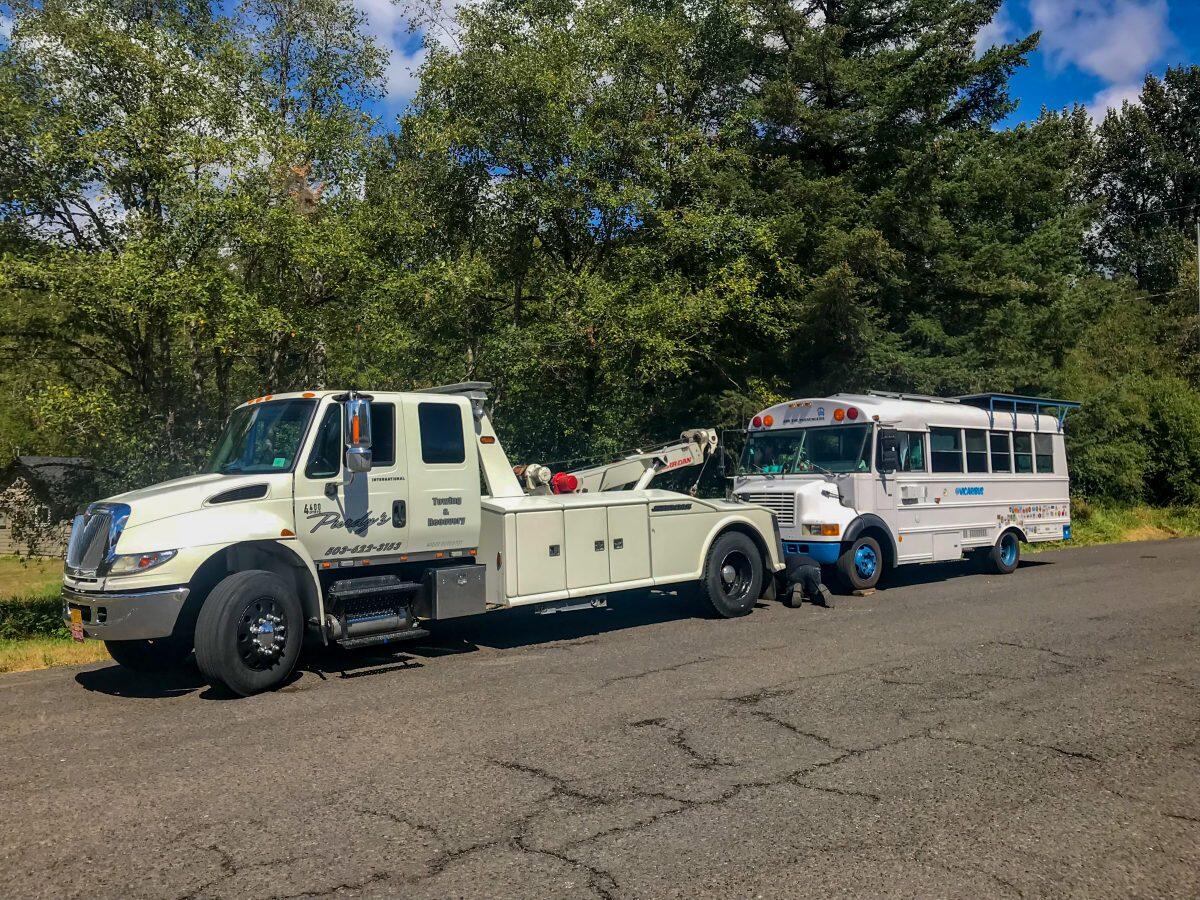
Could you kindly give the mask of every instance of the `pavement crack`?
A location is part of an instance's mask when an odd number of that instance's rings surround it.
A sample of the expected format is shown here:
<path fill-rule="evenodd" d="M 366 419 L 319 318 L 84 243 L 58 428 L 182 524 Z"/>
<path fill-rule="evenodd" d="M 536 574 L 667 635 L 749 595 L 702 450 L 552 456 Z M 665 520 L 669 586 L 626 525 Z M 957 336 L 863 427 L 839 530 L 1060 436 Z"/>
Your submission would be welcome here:
<path fill-rule="evenodd" d="M 1166 817 L 1183 821 L 1196 824 L 1200 824 L 1200 817 L 1192 816 L 1183 814 L 1169 813 L 1162 814 Z"/>
<path fill-rule="evenodd" d="M 561 851 L 530 846 L 522 833 L 513 838 L 511 843 L 514 848 L 526 854 L 545 856 L 586 872 L 590 889 L 603 900 L 612 900 L 620 894 L 616 879 L 610 872 L 572 857 Z"/>
<path fill-rule="evenodd" d="M 1035 743 L 1018 739 L 1017 742 L 1025 746 L 1033 747 L 1050 751 L 1069 758 L 1081 759 L 1093 762 L 1101 762 L 1100 758 L 1094 755 L 1085 752 L 1066 749 L 1055 745 Z"/>
<path fill-rule="evenodd" d="M 647 728 L 651 727 L 660 728 L 668 732 L 670 745 L 684 753 L 692 761 L 688 764 L 692 768 L 704 770 L 733 767 L 738 766 L 739 762 L 723 760 L 716 756 L 705 754 L 693 747 L 686 738 L 687 729 L 671 725 L 662 718 L 654 718 L 631 723 L 630 727 L 639 728 Z"/>
<path fill-rule="evenodd" d="M 306 891 L 283 895 L 272 895 L 266 900 L 302 900 L 302 898 L 316 898 L 329 896 L 340 892 L 360 890 L 374 884 L 389 878 L 389 874 L 385 872 L 375 872 L 365 878 L 351 882 L 343 882 L 330 887 L 314 891 Z"/>
<path fill-rule="evenodd" d="M 685 668 L 726 658 L 722 656 L 703 656 L 671 665 L 618 676 L 608 679 L 601 683 L 599 689 L 603 689 L 620 682 L 639 679 L 663 673 L 675 671 Z"/>
<path fill-rule="evenodd" d="M 547 782 L 551 788 L 551 794 L 544 800 L 549 800 L 560 797 L 564 797 L 593 806 L 605 805 L 610 802 L 609 798 L 599 795 L 585 792 L 571 786 L 568 779 L 527 764 L 493 758 L 489 758 L 488 763 L 510 771 L 527 775 Z"/>

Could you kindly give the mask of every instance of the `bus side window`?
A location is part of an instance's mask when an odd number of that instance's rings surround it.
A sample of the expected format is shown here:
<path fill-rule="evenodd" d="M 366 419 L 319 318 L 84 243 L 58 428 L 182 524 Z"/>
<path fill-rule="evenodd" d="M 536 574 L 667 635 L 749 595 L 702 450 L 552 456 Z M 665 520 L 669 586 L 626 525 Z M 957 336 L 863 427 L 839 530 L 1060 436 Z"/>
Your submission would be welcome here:
<path fill-rule="evenodd" d="M 1041 473 L 1054 473 L 1052 435 L 1045 433 L 1039 433 L 1034 436 L 1036 459 L 1036 472 Z"/>
<path fill-rule="evenodd" d="M 1019 432 L 1013 434 L 1015 469 L 1017 473 L 1025 474 L 1034 473 L 1032 445 L 1032 434 Z"/>
<path fill-rule="evenodd" d="M 962 433 L 960 429 L 938 428 L 930 428 L 930 440 L 932 471 L 936 473 L 963 473 L 963 454 Z"/>
<path fill-rule="evenodd" d="M 1000 433 L 992 432 L 990 436 L 991 460 L 992 472 L 1003 472 L 1007 473 L 1013 471 L 1012 461 L 1011 440 L 1009 433 L 1004 432 Z"/>
<path fill-rule="evenodd" d="M 901 470 L 905 472 L 926 472 L 924 444 L 924 434 L 920 432 L 899 432 L 899 443 Z"/>
<path fill-rule="evenodd" d="M 924 441 L 924 434 L 920 432 L 908 432 L 902 431 L 897 433 L 897 446 L 899 462 L 899 472 L 926 472 Z M 877 445 L 876 459 L 880 459 L 880 452 Z"/>
<path fill-rule="evenodd" d="M 987 432 L 980 430 L 969 430 L 965 430 L 965 438 L 967 471 L 971 473 L 988 473 L 988 443 Z"/>

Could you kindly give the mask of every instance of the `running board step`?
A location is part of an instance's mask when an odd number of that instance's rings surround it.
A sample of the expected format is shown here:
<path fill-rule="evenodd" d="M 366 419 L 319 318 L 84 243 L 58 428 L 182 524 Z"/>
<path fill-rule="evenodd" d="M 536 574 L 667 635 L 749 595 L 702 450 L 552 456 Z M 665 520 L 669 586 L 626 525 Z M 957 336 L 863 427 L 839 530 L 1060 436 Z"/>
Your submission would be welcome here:
<path fill-rule="evenodd" d="M 420 628 L 410 628 L 397 631 L 374 634 L 361 637 L 353 637 L 337 641 L 338 646 L 349 649 L 400 642 L 428 636 L 430 631 Z"/>
<path fill-rule="evenodd" d="M 331 584 L 328 590 L 329 598 L 342 601 L 374 596 L 416 593 L 422 588 L 421 583 L 401 581 L 395 574 L 339 580 Z"/>

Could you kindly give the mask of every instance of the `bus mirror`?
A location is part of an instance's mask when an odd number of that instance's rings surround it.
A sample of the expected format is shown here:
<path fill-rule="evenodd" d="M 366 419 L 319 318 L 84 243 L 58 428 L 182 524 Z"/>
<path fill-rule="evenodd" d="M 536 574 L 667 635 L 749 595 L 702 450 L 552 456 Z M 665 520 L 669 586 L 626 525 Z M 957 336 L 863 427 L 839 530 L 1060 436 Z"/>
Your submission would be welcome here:
<path fill-rule="evenodd" d="M 879 473 L 890 474 L 898 470 L 900 466 L 899 457 L 899 442 L 897 429 L 891 428 L 881 428 L 879 432 L 879 457 L 877 466 Z"/>
<path fill-rule="evenodd" d="M 344 403 L 344 412 L 345 432 L 344 437 L 346 469 L 351 473 L 368 472 L 372 466 L 370 401 L 360 397 L 352 396 Z"/>

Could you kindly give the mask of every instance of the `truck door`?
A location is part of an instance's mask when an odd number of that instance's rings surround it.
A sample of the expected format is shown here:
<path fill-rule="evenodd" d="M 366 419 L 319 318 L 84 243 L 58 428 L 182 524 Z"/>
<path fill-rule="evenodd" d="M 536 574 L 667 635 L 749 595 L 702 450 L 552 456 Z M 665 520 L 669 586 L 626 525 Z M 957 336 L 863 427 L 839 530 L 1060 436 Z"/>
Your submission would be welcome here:
<path fill-rule="evenodd" d="M 409 478 L 409 547 L 415 553 L 462 555 L 478 547 L 481 522 L 481 486 L 475 422 L 469 403 L 465 398 L 447 396 L 427 399 L 405 398 L 403 405 Z"/>
<path fill-rule="evenodd" d="M 365 559 L 373 561 L 407 552 L 409 524 L 408 489 L 403 421 L 393 401 L 372 401 L 372 470 L 355 475 L 350 485 L 344 485 L 343 448 L 343 410 L 341 404 L 332 402 L 322 411 L 306 458 L 296 471 L 295 505 L 298 536 L 315 562 L 341 566 Z"/>

